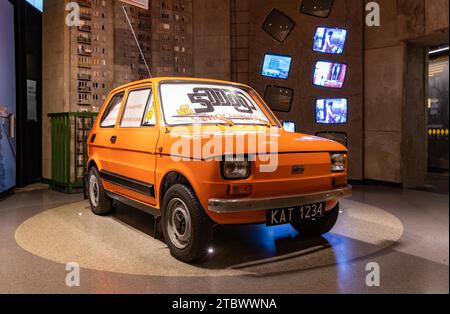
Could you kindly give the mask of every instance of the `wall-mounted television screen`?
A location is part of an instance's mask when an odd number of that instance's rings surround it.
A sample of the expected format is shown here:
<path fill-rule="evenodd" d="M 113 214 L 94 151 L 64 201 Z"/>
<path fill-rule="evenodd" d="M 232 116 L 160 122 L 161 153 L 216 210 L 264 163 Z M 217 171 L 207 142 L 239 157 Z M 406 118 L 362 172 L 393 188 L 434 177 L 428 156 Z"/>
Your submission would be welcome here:
<path fill-rule="evenodd" d="M 321 124 L 346 124 L 348 119 L 348 101 L 344 97 L 339 99 L 318 99 L 316 102 L 316 123 Z"/>
<path fill-rule="evenodd" d="M 275 86 L 270 85 L 266 87 L 265 91 L 264 98 L 267 104 L 272 110 L 280 112 L 290 112 L 294 93 L 293 89 L 283 87 Z"/>
<path fill-rule="evenodd" d="M 265 21 L 262 26 L 263 30 L 265 31 L 272 37 L 279 42 L 284 42 L 291 32 L 295 27 L 295 22 L 290 18 L 286 15 L 277 9 L 273 9 L 271 13 L 267 17 Z"/>
<path fill-rule="evenodd" d="M 347 68 L 347 65 L 342 63 L 337 63 L 324 61 L 320 61 L 316 63 L 316 65 L 313 80 L 313 85 L 320 86 L 330 88 L 334 88 L 339 89 L 343 87 L 345 80 Z"/>
<path fill-rule="evenodd" d="M 345 45 L 347 35 L 347 31 L 344 29 L 334 28 L 318 27 L 315 34 L 314 39 L 314 43 L 313 50 L 317 52 L 336 54 L 343 54 Z"/>
<path fill-rule="evenodd" d="M 263 65 L 262 70 L 262 75 L 267 77 L 283 79 L 288 79 L 290 70 L 291 67 L 292 57 L 284 55 L 272 54 L 267 53 L 264 57 Z"/>
<path fill-rule="evenodd" d="M 300 12 L 304 14 L 315 16 L 315 17 L 326 18 L 329 16 L 333 6 L 333 0 L 303 0 L 301 5 Z"/>
<path fill-rule="evenodd" d="M 295 133 L 297 129 L 296 123 L 293 121 L 283 121 L 283 127 L 286 132 Z"/>

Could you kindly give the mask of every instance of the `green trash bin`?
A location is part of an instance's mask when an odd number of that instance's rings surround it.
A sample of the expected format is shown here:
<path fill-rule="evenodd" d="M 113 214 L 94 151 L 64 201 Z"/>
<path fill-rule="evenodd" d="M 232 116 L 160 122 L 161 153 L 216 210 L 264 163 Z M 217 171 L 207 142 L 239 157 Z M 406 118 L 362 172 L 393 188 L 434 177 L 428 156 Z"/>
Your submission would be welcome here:
<path fill-rule="evenodd" d="M 83 187 L 83 178 L 86 166 L 87 158 L 87 139 L 96 119 L 98 113 L 83 112 L 77 113 L 55 113 L 47 114 L 51 122 L 51 151 L 52 161 L 51 159 L 52 171 L 50 189 L 61 190 L 67 193 L 79 192 Z"/>

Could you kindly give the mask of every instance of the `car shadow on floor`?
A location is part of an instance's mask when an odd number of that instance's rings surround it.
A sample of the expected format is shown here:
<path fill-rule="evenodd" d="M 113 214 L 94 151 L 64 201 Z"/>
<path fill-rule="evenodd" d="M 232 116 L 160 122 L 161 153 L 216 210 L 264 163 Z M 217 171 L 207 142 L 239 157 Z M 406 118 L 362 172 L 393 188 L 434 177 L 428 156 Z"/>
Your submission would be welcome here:
<path fill-rule="evenodd" d="M 327 239 L 323 237 L 302 237 L 288 225 L 267 228 L 264 224 L 254 225 L 217 226 L 214 231 L 214 242 L 212 245 L 213 254 L 200 263 L 201 267 L 212 269 L 230 268 L 244 270 L 263 268 L 268 265 L 273 264 L 287 263 L 296 259 L 303 258 L 329 250 L 331 246 Z"/>
<path fill-rule="evenodd" d="M 253 276 L 265 276 L 334 265 L 348 262 L 352 259 L 373 254 L 385 248 L 389 247 L 394 243 L 384 243 L 376 246 L 336 234 L 331 233 L 321 237 L 304 237 L 298 234 L 290 225 L 286 225 L 268 228 L 263 224 L 258 225 L 248 225 L 216 226 L 214 232 L 214 239 L 211 244 L 209 256 L 194 266 L 210 270 L 231 269 L 238 270 Z M 111 216 L 118 221 L 151 237 L 155 235 L 155 221 L 153 217 L 140 211 L 122 204 L 116 204 L 116 209 Z M 164 242 L 161 232 L 157 240 Z"/>

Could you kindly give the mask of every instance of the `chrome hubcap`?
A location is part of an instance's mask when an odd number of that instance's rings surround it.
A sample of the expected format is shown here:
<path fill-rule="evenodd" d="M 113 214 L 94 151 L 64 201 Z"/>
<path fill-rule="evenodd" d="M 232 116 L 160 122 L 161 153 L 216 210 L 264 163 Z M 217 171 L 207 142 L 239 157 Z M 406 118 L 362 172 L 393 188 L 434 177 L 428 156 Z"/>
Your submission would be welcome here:
<path fill-rule="evenodd" d="M 89 183 L 89 193 L 91 202 L 94 207 L 97 207 L 99 204 L 99 188 L 98 181 L 96 177 L 97 176 L 92 175 L 90 178 Z"/>
<path fill-rule="evenodd" d="M 179 249 L 185 249 L 189 244 L 191 237 L 192 226 L 190 214 L 185 203 L 181 199 L 175 198 L 170 201 L 167 207 L 168 213 L 167 229 L 171 242 Z"/>

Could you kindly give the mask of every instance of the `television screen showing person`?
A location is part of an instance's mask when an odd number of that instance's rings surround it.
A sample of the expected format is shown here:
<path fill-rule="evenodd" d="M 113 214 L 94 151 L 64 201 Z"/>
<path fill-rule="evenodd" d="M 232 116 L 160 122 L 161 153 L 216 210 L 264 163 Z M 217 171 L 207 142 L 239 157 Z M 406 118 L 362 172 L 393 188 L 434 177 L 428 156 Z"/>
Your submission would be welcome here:
<path fill-rule="evenodd" d="M 327 53 L 334 54 L 343 54 L 347 35 L 347 31 L 345 29 L 333 28 L 319 27 L 316 31 L 314 39 L 314 45 L 313 50 L 317 52 Z"/>
<path fill-rule="evenodd" d="M 316 103 L 316 123 L 321 124 L 347 124 L 347 99 L 319 99 Z"/>
<path fill-rule="evenodd" d="M 347 64 L 329 62 L 325 61 L 320 61 L 316 63 L 314 75 L 313 84 L 319 86 L 330 88 L 334 88 L 339 89 L 343 87 L 345 80 L 347 68 Z"/>

